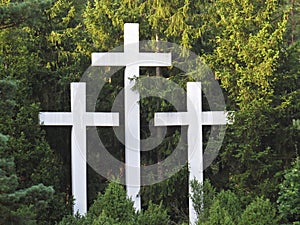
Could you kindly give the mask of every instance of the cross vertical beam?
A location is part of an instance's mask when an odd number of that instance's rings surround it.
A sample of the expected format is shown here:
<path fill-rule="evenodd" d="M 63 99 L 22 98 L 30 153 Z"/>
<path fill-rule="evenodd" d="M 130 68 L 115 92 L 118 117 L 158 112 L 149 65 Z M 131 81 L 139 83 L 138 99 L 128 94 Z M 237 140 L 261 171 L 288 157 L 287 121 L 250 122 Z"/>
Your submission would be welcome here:
<path fill-rule="evenodd" d="M 202 101 L 201 84 L 197 85 L 197 83 L 187 83 L 187 111 L 191 113 L 189 118 L 188 137 L 188 150 L 189 172 L 189 194 L 192 194 L 191 182 L 194 178 L 202 184 L 203 184 L 203 143 L 202 124 L 203 126 L 202 119 Z M 192 225 L 197 221 L 197 215 L 193 206 L 193 202 L 191 197 L 189 197 L 189 220 Z"/>
<path fill-rule="evenodd" d="M 134 206 L 136 210 L 141 210 L 141 205 L 140 186 L 141 182 L 140 165 L 140 112 L 139 103 L 140 96 L 138 92 L 133 90 L 132 89 L 135 84 L 134 76 L 139 77 L 139 65 L 132 64 L 126 66 L 125 71 L 124 87 L 125 87 L 124 97 L 125 129 L 125 175 L 126 179 L 127 195 L 131 197 L 134 202 Z M 139 24 L 124 24 L 124 52 L 129 53 L 130 51 L 132 55 L 139 55 Z"/>
<path fill-rule="evenodd" d="M 201 82 L 187 82 L 187 112 L 179 112 L 159 113 L 155 113 L 154 120 L 155 126 L 169 126 L 188 125 L 188 152 L 189 174 L 189 193 L 192 193 L 191 186 L 191 182 L 194 178 L 203 185 L 203 160 L 202 125 L 225 125 L 227 122 L 227 117 L 225 112 L 221 111 L 214 111 L 202 112 L 202 103 Z M 197 215 L 195 211 L 191 197 L 189 197 L 189 216 L 190 224 L 194 225 L 197 220 Z"/>
<path fill-rule="evenodd" d="M 75 198 L 76 203 L 74 206 L 74 212 L 78 211 L 82 213 L 87 213 L 87 179 L 86 156 L 86 126 L 84 123 L 84 115 L 86 108 L 86 88 L 85 83 L 78 84 L 74 83 L 71 83 L 71 109 L 73 120 L 73 125 L 71 133 L 71 153 L 72 187 L 72 193 Z"/>
<path fill-rule="evenodd" d="M 90 112 L 86 112 L 86 83 L 71 83 L 71 112 L 40 112 L 39 116 L 40 124 L 48 126 L 72 126 L 71 155 L 72 184 L 72 193 L 75 199 L 74 209 L 73 211 L 75 215 L 78 211 L 82 215 L 87 214 L 87 187 L 86 180 L 87 182 L 86 157 L 86 126 L 119 126 L 119 120 L 118 113 Z"/>
<path fill-rule="evenodd" d="M 134 202 L 134 206 L 137 210 L 141 210 L 141 205 L 140 186 L 141 182 L 140 165 L 140 118 L 139 97 L 140 99 L 139 93 L 131 90 L 135 83 L 132 79 L 131 83 L 128 78 L 125 82 L 125 102 L 124 106 L 125 116 L 125 173 L 126 179 L 127 195 L 131 197 Z M 129 77 L 135 74 L 139 73 L 139 66 L 127 66 L 125 70 L 125 77 Z"/>

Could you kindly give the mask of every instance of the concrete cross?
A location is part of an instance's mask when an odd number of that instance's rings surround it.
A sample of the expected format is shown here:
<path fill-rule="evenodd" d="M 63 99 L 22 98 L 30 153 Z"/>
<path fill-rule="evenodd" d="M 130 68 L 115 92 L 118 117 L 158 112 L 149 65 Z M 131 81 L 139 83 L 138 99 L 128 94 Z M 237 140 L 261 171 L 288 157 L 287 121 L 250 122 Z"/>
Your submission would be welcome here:
<path fill-rule="evenodd" d="M 189 174 L 189 193 L 192 193 L 190 182 L 194 179 L 198 180 L 202 185 L 203 181 L 203 148 L 202 125 L 223 125 L 227 123 L 227 119 L 226 112 L 222 111 L 202 111 L 202 103 L 201 82 L 187 82 L 187 112 L 171 112 L 155 113 L 154 120 L 154 126 L 173 126 L 188 125 L 188 152 Z M 197 219 L 197 215 L 195 211 L 191 197 L 189 197 L 189 216 L 190 224 L 194 225 Z"/>
<path fill-rule="evenodd" d="M 141 66 L 148 67 L 171 66 L 171 53 L 161 53 L 139 52 L 139 24 L 131 23 L 124 23 L 124 52 L 92 53 L 92 66 L 125 66 L 124 84 L 125 129 L 125 176 L 126 180 L 127 194 L 134 202 L 134 206 L 137 210 L 141 210 L 140 186 L 141 182 L 140 169 L 140 111 L 138 102 L 140 98 L 139 93 L 131 89 L 135 84 L 135 80 L 130 79 L 139 76 L 139 70 Z"/>
<path fill-rule="evenodd" d="M 41 125 L 54 126 L 72 126 L 71 157 L 72 179 L 72 193 L 75 199 L 74 214 L 78 212 L 82 215 L 87 214 L 87 188 L 86 151 L 86 126 L 119 126 L 119 117 L 118 113 L 100 112 L 86 112 L 86 83 L 71 83 L 71 112 L 40 112 L 39 118 Z"/>

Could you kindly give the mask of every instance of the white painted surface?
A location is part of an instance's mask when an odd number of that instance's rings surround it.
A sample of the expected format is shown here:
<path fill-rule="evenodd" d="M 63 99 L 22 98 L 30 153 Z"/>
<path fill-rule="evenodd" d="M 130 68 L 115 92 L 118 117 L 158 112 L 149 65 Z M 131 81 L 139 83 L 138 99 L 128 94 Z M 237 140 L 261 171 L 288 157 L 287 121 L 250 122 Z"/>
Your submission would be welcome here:
<path fill-rule="evenodd" d="M 71 112 L 41 112 L 39 116 L 40 122 L 41 125 L 50 126 L 72 126 L 71 155 L 72 184 L 72 193 L 75 199 L 74 210 L 74 214 L 78 211 L 82 215 L 87 214 L 87 185 L 86 156 L 86 126 L 119 126 L 119 117 L 118 113 L 111 113 L 107 112 L 103 113 L 93 112 L 86 112 L 86 83 L 71 83 Z"/>
<path fill-rule="evenodd" d="M 202 112 L 202 105 L 201 82 L 187 82 L 187 112 L 175 112 L 155 113 L 154 122 L 155 126 L 169 126 L 188 125 L 188 152 L 189 174 L 189 193 L 192 194 L 190 183 L 193 179 L 195 179 L 202 184 L 203 182 L 203 144 L 202 125 L 221 125 L 226 124 L 227 120 L 226 112 L 220 111 Z M 195 211 L 191 197 L 189 197 L 189 216 L 190 224 L 194 225 L 197 219 L 197 215 Z"/>
<path fill-rule="evenodd" d="M 140 169 L 140 113 L 139 102 L 140 96 L 138 92 L 131 90 L 135 83 L 134 77 L 139 77 L 139 69 L 141 66 L 148 67 L 171 66 L 171 53 L 163 53 L 139 52 L 139 24 L 133 23 L 125 23 L 124 28 L 124 52 L 92 53 L 92 66 L 126 66 L 125 71 L 124 78 L 125 100 L 124 98 L 125 116 L 125 170 L 127 194 L 132 200 L 134 203 L 135 210 L 141 210 L 141 205 L 140 186 L 141 182 Z"/>

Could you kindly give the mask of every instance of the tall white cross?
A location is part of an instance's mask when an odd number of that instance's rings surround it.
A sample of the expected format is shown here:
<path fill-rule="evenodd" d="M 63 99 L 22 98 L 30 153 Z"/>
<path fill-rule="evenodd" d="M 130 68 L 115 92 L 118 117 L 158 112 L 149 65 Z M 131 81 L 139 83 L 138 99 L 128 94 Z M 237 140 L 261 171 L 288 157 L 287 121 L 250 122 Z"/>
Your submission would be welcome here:
<path fill-rule="evenodd" d="M 189 174 L 189 193 L 192 193 L 190 182 L 194 179 L 198 180 L 202 185 L 203 181 L 203 148 L 202 125 L 223 125 L 227 123 L 227 119 L 226 112 L 222 111 L 202 111 L 202 103 L 201 82 L 187 82 L 187 112 L 173 112 L 155 113 L 154 120 L 155 126 L 173 126 L 188 125 L 188 152 Z M 191 197 L 189 197 L 189 216 L 190 224 L 194 225 L 197 219 L 197 215 L 195 211 Z"/>
<path fill-rule="evenodd" d="M 72 126 L 71 157 L 72 181 L 72 193 L 75 199 L 74 210 L 74 214 L 78 212 L 82 215 L 87 214 L 87 186 L 86 154 L 86 126 L 119 126 L 119 117 L 118 113 L 100 112 L 86 112 L 86 83 L 71 83 L 71 112 L 40 112 L 39 118 L 41 125 L 54 126 Z"/>
<path fill-rule="evenodd" d="M 92 66 L 126 66 L 124 77 L 124 91 L 125 131 L 125 171 L 127 194 L 134 201 L 134 205 L 137 210 L 141 210 L 140 186 L 141 182 L 140 169 L 140 111 L 138 102 L 140 98 L 139 93 L 131 89 L 135 84 L 135 80 L 130 79 L 139 76 L 139 70 L 141 66 L 148 67 L 171 66 L 171 53 L 159 53 L 139 52 L 139 24 L 131 23 L 124 23 L 124 52 L 94 53 L 92 55 Z"/>

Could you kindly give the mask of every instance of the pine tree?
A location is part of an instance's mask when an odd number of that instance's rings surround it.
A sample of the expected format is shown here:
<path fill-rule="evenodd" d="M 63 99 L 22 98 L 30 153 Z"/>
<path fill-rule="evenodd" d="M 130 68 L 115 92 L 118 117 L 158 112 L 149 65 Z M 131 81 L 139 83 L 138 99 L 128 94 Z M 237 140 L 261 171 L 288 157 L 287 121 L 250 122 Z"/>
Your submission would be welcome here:
<path fill-rule="evenodd" d="M 295 97 L 289 98 L 290 95 L 297 96 L 296 91 L 299 87 L 296 81 L 296 74 L 288 75 L 283 68 L 286 51 L 286 44 L 285 33 L 288 26 L 287 11 L 277 1 L 241 1 L 237 2 L 224 0 L 215 2 L 211 8 L 215 13 L 210 14 L 212 18 L 207 25 L 207 29 L 216 30 L 215 37 L 211 42 L 214 50 L 212 54 L 206 54 L 204 57 L 207 63 L 211 65 L 217 78 L 228 95 L 228 109 L 235 111 L 235 123 L 227 129 L 226 147 L 214 169 L 214 173 L 220 172 L 219 177 L 224 181 L 218 182 L 222 187 L 227 183 L 229 187 L 241 190 L 241 195 L 246 197 L 245 192 L 257 195 L 265 195 L 275 201 L 279 181 L 279 175 L 284 167 L 295 157 L 295 133 L 291 131 L 291 117 L 297 107 L 291 104 L 292 110 L 286 105 L 295 101 Z M 287 85 L 290 80 L 293 84 L 287 90 Z M 283 96 L 290 100 L 285 101 Z"/>
<path fill-rule="evenodd" d="M 29 187 L 25 189 L 18 189 L 18 177 L 16 176 L 15 169 L 14 161 L 11 159 L 0 158 L 0 211 L 1 213 L 0 224 L 13 224 L 17 225 L 26 224 L 37 224 L 37 214 L 39 208 L 46 208 L 48 203 L 50 202 L 53 197 L 54 191 L 53 187 L 48 187 L 41 184 L 36 185 Z M 2 140 L 0 147 L 3 150 L 3 136 L 0 136 Z"/>
<path fill-rule="evenodd" d="M 148 209 L 140 212 L 136 212 L 133 206 L 133 202 L 126 196 L 126 192 L 123 186 L 115 182 L 111 182 L 107 187 L 104 194 L 99 193 L 99 194 L 90 208 L 86 216 L 80 216 L 78 215 L 65 217 L 59 224 L 61 225 L 78 224 L 91 224 L 95 225 L 110 224 L 122 225 L 120 224 L 133 225 L 137 224 L 140 225 L 145 225 L 150 224 L 152 225 L 169 224 L 170 220 L 166 210 L 161 205 L 156 205 L 149 201 Z"/>
<path fill-rule="evenodd" d="M 52 185 L 56 191 L 47 206 L 36 209 L 37 218 L 40 224 L 52 224 L 61 219 L 70 209 L 72 201 L 70 197 L 66 200 L 68 194 L 67 184 L 62 182 L 67 174 L 62 168 L 61 156 L 52 150 L 46 141 L 44 132 L 40 128 L 38 118 L 38 114 L 40 110 L 40 103 L 45 104 L 40 99 L 42 96 L 53 95 L 53 89 L 57 90 L 60 85 L 44 85 L 49 84 L 60 76 L 50 76 L 53 74 L 50 65 L 54 65 L 58 54 L 54 55 L 53 50 L 49 52 L 51 48 L 49 37 L 51 33 L 51 27 L 56 24 L 59 19 L 55 20 L 55 16 L 61 18 L 64 14 L 57 15 L 59 10 L 64 11 L 65 8 L 69 7 L 71 12 L 66 12 L 65 27 L 69 24 L 67 17 L 72 17 L 72 8 L 69 4 L 65 4 L 63 9 L 59 8 L 48 1 L 22 1 L 18 2 L 1 4 L 1 19 L 0 40 L 0 75 L 1 85 L 0 90 L 1 98 L 0 103 L 1 107 L 0 111 L 1 117 L 0 133 L 8 135 L 8 147 L 0 153 L 1 158 L 14 158 L 16 165 L 16 172 L 20 180 L 19 188 L 25 189 L 33 185 L 41 183 L 48 185 Z M 52 79 L 43 79 L 48 76 Z M 53 101 L 58 99 L 51 98 Z M 48 91 L 45 87 L 49 87 Z M 19 15 L 14 17 L 15 14 Z"/>
<path fill-rule="evenodd" d="M 31 25 L 36 22 L 35 18 L 38 18 L 42 16 L 45 9 L 46 9 L 51 6 L 52 1 L 50 0 L 38 0 L 16 1 L 12 1 L 8 0 L 6 1 L 1 1 L 0 6 L 0 29 L 4 29 L 12 27 L 16 27 L 25 24 Z"/>

